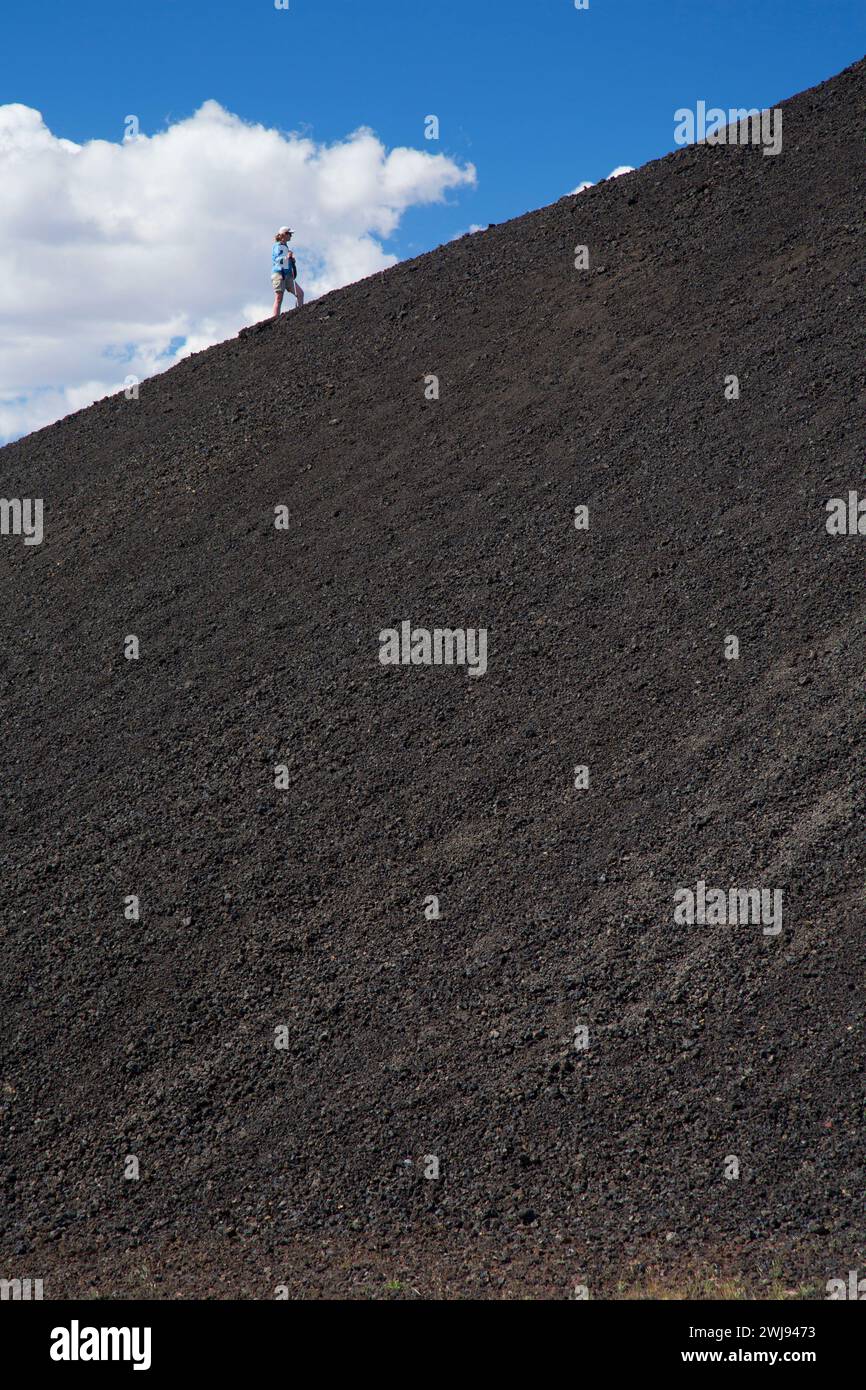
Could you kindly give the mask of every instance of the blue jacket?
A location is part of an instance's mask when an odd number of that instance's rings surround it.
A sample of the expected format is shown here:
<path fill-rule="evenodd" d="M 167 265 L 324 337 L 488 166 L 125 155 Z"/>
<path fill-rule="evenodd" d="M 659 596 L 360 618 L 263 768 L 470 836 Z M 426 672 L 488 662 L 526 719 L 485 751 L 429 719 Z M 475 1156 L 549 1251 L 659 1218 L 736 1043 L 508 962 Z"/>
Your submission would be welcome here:
<path fill-rule="evenodd" d="M 272 273 L 287 274 L 294 278 L 296 271 L 296 264 L 292 253 L 289 247 L 280 242 L 275 242 L 272 249 Z"/>

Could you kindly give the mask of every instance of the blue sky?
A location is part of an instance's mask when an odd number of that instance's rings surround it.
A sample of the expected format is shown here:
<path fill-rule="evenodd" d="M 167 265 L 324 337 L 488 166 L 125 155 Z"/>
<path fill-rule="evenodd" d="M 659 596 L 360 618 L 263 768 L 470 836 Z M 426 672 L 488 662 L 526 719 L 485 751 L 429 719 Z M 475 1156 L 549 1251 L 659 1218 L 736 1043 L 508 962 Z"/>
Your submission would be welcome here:
<path fill-rule="evenodd" d="M 0 175 L 15 197 L 0 212 L 0 330 L 10 344 L 8 359 L 0 353 L 0 441 L 118 387 L 102 364 L 130 361 L 141 374 L 167 364 L 180 344 L 193 351 L 268 309 L 264 268 L 275 223 L 285 220 L 300 228 L 301 263 L 313 294 L 439 244 L 473 225 L 500 222 L 547 203 L 621 165 L 638 166 L 673 149 L 674 111 L 703 99 L 711 106 L 767 107 L 834 74 L 866 54 L 866 0 L 591 0 L 586 12 L 567 0 L 293 0 L 285 12 L 270 0 L 4 0 L 0 30 L 0 156 L 15 147 Z M 370 181 L 398 146 L 447 157 L 448 175 L 391 168 L 390 181 L 412 186 L 386 213 L 357 199 L 327 245 L 322 223 L 334 201 L 323 195 L 313 215 L 304 200 L 311 181 L 288 176 L 296 135 L 307 140 L 308 172 L 324 147 L 339 145 L 361 126 L 371 129 L 381 146 L 360 153 Z M 208 201 L 197 187 L 185 224 L 172 216 L 183 196 L 167 176 L 184 149 L 199 177 L 204 163 L 239 160 L 216 170 Z M 112 289 L 110 253 L 126 225 L 134 225 L 129 247 L 149 292 L 149 307 Z M 94 140 L 120 146 L 130 113 L 150 140 L 177 126 L 175 145 L 151 143 L 149 164 L 110 164 Z M 288 136 L 271 165 L 218 133 L 227 114 Z M 62 342 L 49 341 L 40 325 L 49 304 L 54 315 L 69 313 L 70 336 L 102 335 L 74 377 L 65 370 Z M 185 303 L 183 285 L 195 284 L 190 269 L 179 269 L 187 249 L 219 274 L 220 303 Z M 58 303 L 55 280 L 37 281 L 50 244 L 72 274 Z M 94 201 L 94 243 L 103 241 L 98 265 L 87 263 L 85 201 Z M 246 197 L 265 245 L 232 219 Z M 74 146 L 90 147 L 90 163 L 76 190 L 68 174 L 78 154 Z M 195 154 L 182 128 L 207 102 L 215 104 L 198 124 Z M 424 119 L 434 113 L 440 121 L 440 141 L 424 140 Z M 245 160 L 259 164 L 254 194 L 244 175 Z M 158 197 L 163 186 L 166 239 L 160 244 Z M 21 188 L 41 162 L 42 178 L 25 192 Z M 142 181 L 143 205 L 134 209 L 134 180 Z"/>
<path fill-rule="evenodd" d="M 619 164 L 639 165 L 672 149 L 672 111 L 704 97 L 709 104 L 765 107 L 828 77 L 866 53 L 866 0 L 590 0 L 589 11 L 577 12 L 571 0 L 290 0 L 289 11 L 276 11 L 271 0 L 82 0 L 5 0 L 0 55 L 0 99 L 37 107 L 54 133 L 76 141 L 120 139 L 122 115 L 135 112 L 148 132 L 189 114 L 210 97 L 250 121 L 311 134 L 318 141 L 336 141 L 361 124 L 372 127 L 385 144 L 425 147 L 422 117 L 434 112 L 441 122 L 439 149 L 477 166 L 478 186 L 453 198 L 460 211 L 433 207 L 409 212 L 391 245 L 400 256 L 428 249 L 471 223 L 499 222 L 556 199 L 584 179 L 597 180 Z"/>

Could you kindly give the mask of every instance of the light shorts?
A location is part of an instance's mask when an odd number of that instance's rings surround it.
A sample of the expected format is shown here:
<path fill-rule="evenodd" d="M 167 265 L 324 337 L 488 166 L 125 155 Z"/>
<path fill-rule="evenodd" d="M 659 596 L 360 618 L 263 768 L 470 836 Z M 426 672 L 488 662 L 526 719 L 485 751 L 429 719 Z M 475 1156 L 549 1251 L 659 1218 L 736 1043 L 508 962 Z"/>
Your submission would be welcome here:
<path fill-rule="evenodd" d="M 272 285 L 275 292 L 283 292 L 288 289 L 290 290 L 294 283 L 294 279 L 289 275 L 284 275 L 276 272 L 272 274 Z"/>

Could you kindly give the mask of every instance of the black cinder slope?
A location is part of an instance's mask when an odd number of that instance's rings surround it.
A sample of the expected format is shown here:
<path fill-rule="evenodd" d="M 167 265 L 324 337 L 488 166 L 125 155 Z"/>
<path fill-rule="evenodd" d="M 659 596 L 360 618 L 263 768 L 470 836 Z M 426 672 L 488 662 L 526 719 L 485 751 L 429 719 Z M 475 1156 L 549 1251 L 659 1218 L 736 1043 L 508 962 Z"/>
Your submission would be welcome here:
<path fill-rule="evenodd" d="M 826 502 L 862 485 L 864 345 L 864 63 L 784 105 L 784 150 L 699 146 L 339 291 L 144 382 L 138 402 L 112 397 L 0 451 L 2 495 L 45 499 L 44 543 L 2 536 L 3 849 L 3 1257 L 45 1274 L 47 1296 L 86 1291 L 195 1295 L 368 1292 L 398 1265 L 427 1293 L 566 1293 L 576 1275 L 599 1293 L 628 1278 L 633 1262 L 727 1267 L 754 1281 L 774 1263 L 787 1280 L 819 1287 L 863 1258 L 864 858 L 864 537 L 828 535 Z M 487 630 L 487 669 L 381 665 L 379 632 L 412 626 Z M 680 924 L 675 894 L 699 884 L 782 891 L 782 924 Z"/>

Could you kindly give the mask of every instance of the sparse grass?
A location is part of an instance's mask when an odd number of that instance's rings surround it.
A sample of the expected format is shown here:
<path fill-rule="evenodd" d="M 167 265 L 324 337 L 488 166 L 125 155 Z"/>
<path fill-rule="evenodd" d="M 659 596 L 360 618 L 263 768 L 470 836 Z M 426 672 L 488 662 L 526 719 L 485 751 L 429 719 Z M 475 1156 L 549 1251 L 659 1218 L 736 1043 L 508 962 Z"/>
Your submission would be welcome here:
<path fill-rule="evenodd" d="M 620 1280 L 612 1297 L 623 1300 L 650 1300 L 673 1301 L 698 1300 L 740 1301 L 749 1300 L 790 1301 L 820 1298 L 824 1296 L 819 1285 L 803 1284 L 793 1286 L 784 1280 L 779 1269 L 775 1267 L 766 1278 L 747 1281 L 738 1276 L 723 1275 L 719 1272 L 693 1271 L 676 1274 L 667 1274 L 660 1272 L 647 1272 L 634 1280 Z"/>

